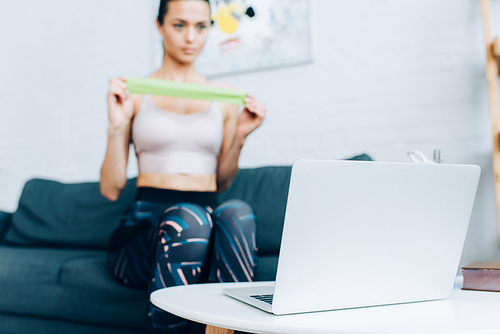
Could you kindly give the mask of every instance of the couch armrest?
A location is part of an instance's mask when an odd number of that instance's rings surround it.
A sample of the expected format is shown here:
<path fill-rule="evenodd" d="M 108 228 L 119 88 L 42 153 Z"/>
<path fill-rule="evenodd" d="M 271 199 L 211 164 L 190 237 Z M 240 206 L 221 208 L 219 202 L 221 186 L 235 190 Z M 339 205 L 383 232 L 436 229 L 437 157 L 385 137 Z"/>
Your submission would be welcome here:
<path fill-rule="evenodd" d="M 11 213 L 0 211 L 0 244 L 2 244 L 4 239 L 4 237 L 9 226 L 11 225 L 12 217 L 13 214 Z"/>

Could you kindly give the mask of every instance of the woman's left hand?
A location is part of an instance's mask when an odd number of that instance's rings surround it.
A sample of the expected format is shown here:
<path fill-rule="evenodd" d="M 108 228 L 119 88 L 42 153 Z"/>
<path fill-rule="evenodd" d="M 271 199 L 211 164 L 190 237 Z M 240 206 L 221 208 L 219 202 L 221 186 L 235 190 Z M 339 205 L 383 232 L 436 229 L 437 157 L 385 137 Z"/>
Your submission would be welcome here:
<path fill-rule="evenodd" d="M 245 108 L 239 116 L 237 127 L 237 135 L 245 138 L 262 124 L 264 120 L 266 112 L 264 104 L 256 99 L 254 96 L 248 95 L 244 100 L 246 104 Z"/>

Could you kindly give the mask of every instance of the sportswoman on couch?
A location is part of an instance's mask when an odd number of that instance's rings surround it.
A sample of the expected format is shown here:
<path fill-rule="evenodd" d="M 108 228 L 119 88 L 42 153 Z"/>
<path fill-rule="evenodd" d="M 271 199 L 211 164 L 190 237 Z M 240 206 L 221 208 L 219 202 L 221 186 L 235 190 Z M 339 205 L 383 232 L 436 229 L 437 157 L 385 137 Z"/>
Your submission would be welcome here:
<path fill-rule="evenodd" d="M 148 288 L 150 292 L 163 287 L 207 281 L 214 282 L 253 281 L 256 266 L 255 217 L 251 208 L 242 201 L 231 201 L 221 204 L 217 203 L 216 193 L 227 188 L 238 171 L 239 156 L 247 136 L 262 124 L 265 116 L 265 106 L 251 95 L 246 96 L 246 107 L 240 115 L 237 106 L 222 103 L 150 95 L 129 95 L 123 78 L 111 78 L 108 99 L 109 126 L 107 150 L 102 167 L 100 184 L 102 194 L 110 200 L 117 200 L 125 185 L 130 141 L 134 144 L 139 166 L 136 197 L 126 211 L 119 227 L 110 238 L 108 261 L 111 274 L 122 283 L 133 288 Z M 154 78 L 231 88 L 227 85 L 210 81 L 195 71 L 194 62 L 205 45 L 211 23 L 209 0 L 161 0 L 157 22 L 158 30 L 163 37 L 164 55 L 162 67 L 149 77 Z M 182 333 L 200 331 L 199 326 L 169 314 L 149 304 L 148 319 L 149 332 Z"/>

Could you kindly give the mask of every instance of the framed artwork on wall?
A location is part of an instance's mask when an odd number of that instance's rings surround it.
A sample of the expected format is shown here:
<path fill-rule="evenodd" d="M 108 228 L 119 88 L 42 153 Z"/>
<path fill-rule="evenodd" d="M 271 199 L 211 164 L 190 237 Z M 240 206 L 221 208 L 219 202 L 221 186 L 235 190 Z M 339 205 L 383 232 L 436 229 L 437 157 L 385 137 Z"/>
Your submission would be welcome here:
<path fill-rule="evenodd" d="M 309 0 L 211 0 L 211 8 L 213 25 L 207 42 L 195 65 L 199 72 L 205 76 L 212 77 L 244 72 L 261 70 L 307 63 L 312 61 L 311 48 L 311 36 L 310 5 Z M 161 64 L 163 53 L 160 41 L 155 53 L 155 59 Z"/>

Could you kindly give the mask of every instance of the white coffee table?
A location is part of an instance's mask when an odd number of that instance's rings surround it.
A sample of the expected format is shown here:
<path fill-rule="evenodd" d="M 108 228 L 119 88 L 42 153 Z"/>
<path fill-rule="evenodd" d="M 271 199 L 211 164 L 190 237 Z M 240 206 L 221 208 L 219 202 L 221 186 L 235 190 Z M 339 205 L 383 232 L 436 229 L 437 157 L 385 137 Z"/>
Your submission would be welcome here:
<path fill-rule="evenodd" d="M 444 300 L 353 309 L 282 316 L 271 315 L 222 294 L 222 288 L 241 286 L 256 286 L 266 284 L 269 282 L 206 284 L 173 287 L 155 291 L 151 296 L 153 304 L 171 313 L 184 318 L 209 325 L 206 333 L 231 333 L 231 330 L 239 330 L 252 333 L 266 333 L 307 334 L 322 333 L 329 334 L 344 333 L 355 334 L 382 333 L 386 334 L 405 333 L 500 333 L 500 293 L 461 290 L 463 278 L 459 276 L 451 296 Z"/>

